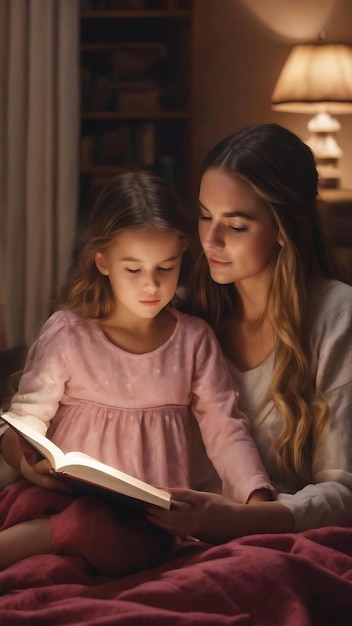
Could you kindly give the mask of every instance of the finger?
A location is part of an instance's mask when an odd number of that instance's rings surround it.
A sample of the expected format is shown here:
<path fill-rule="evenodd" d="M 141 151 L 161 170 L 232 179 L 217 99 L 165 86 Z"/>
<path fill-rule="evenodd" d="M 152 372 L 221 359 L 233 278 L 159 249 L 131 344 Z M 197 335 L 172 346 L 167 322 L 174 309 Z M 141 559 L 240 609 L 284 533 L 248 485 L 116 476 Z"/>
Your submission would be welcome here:
<path fill-rule="evenodd" d="M 147 509 L 146 514 L 154 519 L 156 519 L 164 522 L 167 521 L 167 516 L 163 515 L 163 513 L 160 514 L 160 512 L 153 509 Z"/>
<path fill-rule="evenodd" d="M 41 474 L 48 474 L 52 469 L 52 467 L 49 461 L 45 459 L 40 461 L 35 464 L 35 471 Z"/>
<path fill-rule="evenodd" d="M 188 505 L 179 509 L 175 509 L 171 511 L 166 511 L 154 509 L 148 509 L 147 512 L 150 515 L 155 519 L 157 519 L 164 523 L 168 522 L 178 524 L 182 523 L 189 520 L 190 516 L 187 512 L 185 507 L 188 509 L 192 508 Z"/>
<path fill-rule="evenodd" d="M 170 525 L 169 524 L 167 521 L 168 520 L 160 520 L 151 515 L 148 515 L 147 513 L 146 518 L 147 520 L 155 525 L 156 525 L 165 529 L 168 529 Z"/>
<path fill-rule="evenodd" d="M 169 491 L 173 500 L 177 502 L 184 503 L 193 504 L 197 501 L 199 497 L 199 493 L 188 489 L 170 488 Z"/>
<path fill-rule="evenodd" d="M 71 493 L 71 492 L 70 488 L 66 485 L 60 482 L 55 478 L 51 477 L 50 475 L 46 476 L 42 475 L 40 485 L 46 488 L 51 490 L 69 493 Z"/>
<path fill-rule="evenodd" d="M 146 518 L 149 522 L 161 528 L 162 528 L 172 534 L 177 535 L 183 535 L 188 534 L 188 531 L 185 531 L 182 526 L 181 528 L 180 526 L 175 524 L 168 521 L 164 521 L 158 520 L 152 517 L 147 515 Z"/>
<path fill-rule="evenodd" d="M 165 525 L 172 526 L 179 525 L 180 521 L 174 516 L 160 514 L 159 511 L 153 511 L 152 509 L 147 511 L 147 517 L 150 519 L 155 520 L 156 523 L 159 523 Z"/>
<path fill-rule="evenodd" d="M 171 510 L 179 510 L 190 511 L 192 508 L 192 504 L 189 502 L 187 502 L 179 500 L 172 498 L 171 501 Z"/>

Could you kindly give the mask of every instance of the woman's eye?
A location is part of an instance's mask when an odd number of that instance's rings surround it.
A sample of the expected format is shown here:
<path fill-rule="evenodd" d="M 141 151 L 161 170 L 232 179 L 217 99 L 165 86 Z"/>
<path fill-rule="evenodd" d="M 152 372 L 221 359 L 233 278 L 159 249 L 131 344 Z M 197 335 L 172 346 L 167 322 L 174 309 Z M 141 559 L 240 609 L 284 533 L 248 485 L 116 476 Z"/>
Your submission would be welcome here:
<path fill-rule="evenodd" d="M 199 216 L 199 220 L 202 221 L 210 221 L 211 219 L 211 217 L 210 216 L 206 216 L 202 214 L 200 215 Z"/>
<path fill-rule="evenodd" d="M 248 230 L 247 227 L 238 227 L 230 226 L 230 229 L 235 231 L 238 232 L 246 232 Z"/>
<path fill-rule="evenodd" d="M 130 273 L 133 273 L 134 274 L 139 272 L 140 270 L 138 269 L 126 268 L 126 271 Z"/>
<path fill-rule="evenodd" d="M 162 267 L 157 268 L 160 270 L 158 271 L 165 272 L 169 272 L 173 270 L 175 268 L 171 267 L 166 268 Z"/>

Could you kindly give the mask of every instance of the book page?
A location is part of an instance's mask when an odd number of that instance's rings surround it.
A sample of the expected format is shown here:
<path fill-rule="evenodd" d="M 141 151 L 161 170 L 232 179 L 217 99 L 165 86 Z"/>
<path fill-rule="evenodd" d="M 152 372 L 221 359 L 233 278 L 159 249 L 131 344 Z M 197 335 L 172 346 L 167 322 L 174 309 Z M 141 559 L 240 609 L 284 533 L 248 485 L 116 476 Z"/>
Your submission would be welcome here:
<path fill-rule="evenodd" d="M 85 480 L 128 496 L 135 498 L 139 498 L 148 502 L 169 508 L 171 497 L 169 493 L 117 469 L 107 465 L 81 452 L 68 452 L 64 457 L 62 465 L 56 467 L 56 472 L 62 472 L 80 479 Z"/>
<path fill-rule="evenodd" d="M 64 454 L 52 441 L 34 429 L 19 418 L 15 418 L 11 415 L 3 414 L 1 418 L 41 454 L 48 459 L 58 476 L 62 474 L 88 482 L 123 495 L 142 500 L 166 508 L 170 507 L 171 498 L 170 494 L 128 474 L 103 463 L 84 453 L 75 451 Z"/>

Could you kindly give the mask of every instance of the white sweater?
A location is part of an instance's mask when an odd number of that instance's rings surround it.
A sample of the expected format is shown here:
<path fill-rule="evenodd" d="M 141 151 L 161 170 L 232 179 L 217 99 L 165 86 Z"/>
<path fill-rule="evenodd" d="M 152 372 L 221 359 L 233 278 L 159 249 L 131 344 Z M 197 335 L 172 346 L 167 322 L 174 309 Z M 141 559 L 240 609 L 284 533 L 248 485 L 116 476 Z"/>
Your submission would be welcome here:
<path fill-rule="evenodd" d="M 279 501 L 288 507 L 294 515 L 296 531 L 331 525 L 352 525 L 352 287 L 337 281 L 322 279 L 314 285 L 309 297 L 311 336 L 313 356 L 317 363 L 315 382 L 317 390 L 324 396 L 330 406 L 330 417 L 317 443 L 312 462 L 312 484 L 304 485 L 293 482 L 288 476 L 280 481 L 272 441 L 281 430 L 282 420 L 272 401 L 260 410 L 260 405 L 271 380 L 274 362 L 274 353 L 258 367 L 250 371 L 240 372 L 230 363 L 231 372 L 239 391 L 239 407 L 250 419 L 255 439 L 270 478 L 279 493 Z"/>

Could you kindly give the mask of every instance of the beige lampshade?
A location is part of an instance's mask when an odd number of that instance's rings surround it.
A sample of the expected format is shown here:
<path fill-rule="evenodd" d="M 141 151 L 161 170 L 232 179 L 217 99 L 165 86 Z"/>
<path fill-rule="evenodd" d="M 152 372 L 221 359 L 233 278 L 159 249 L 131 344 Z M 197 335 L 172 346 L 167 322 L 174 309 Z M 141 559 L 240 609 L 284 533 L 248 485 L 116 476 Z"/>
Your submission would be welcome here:
<path fill-rule="evenodd" d="M 352 112 L 352 46 L 337 44 L 321 44 L 313 45 L 307 44 L 294 46 L 283 68 L 275 86 L 271 100 L 272 108 L 279 111 L 302 113 L 313 113 L 319 111 L 326 111 L 330 113 L 345 113 Z"/>

